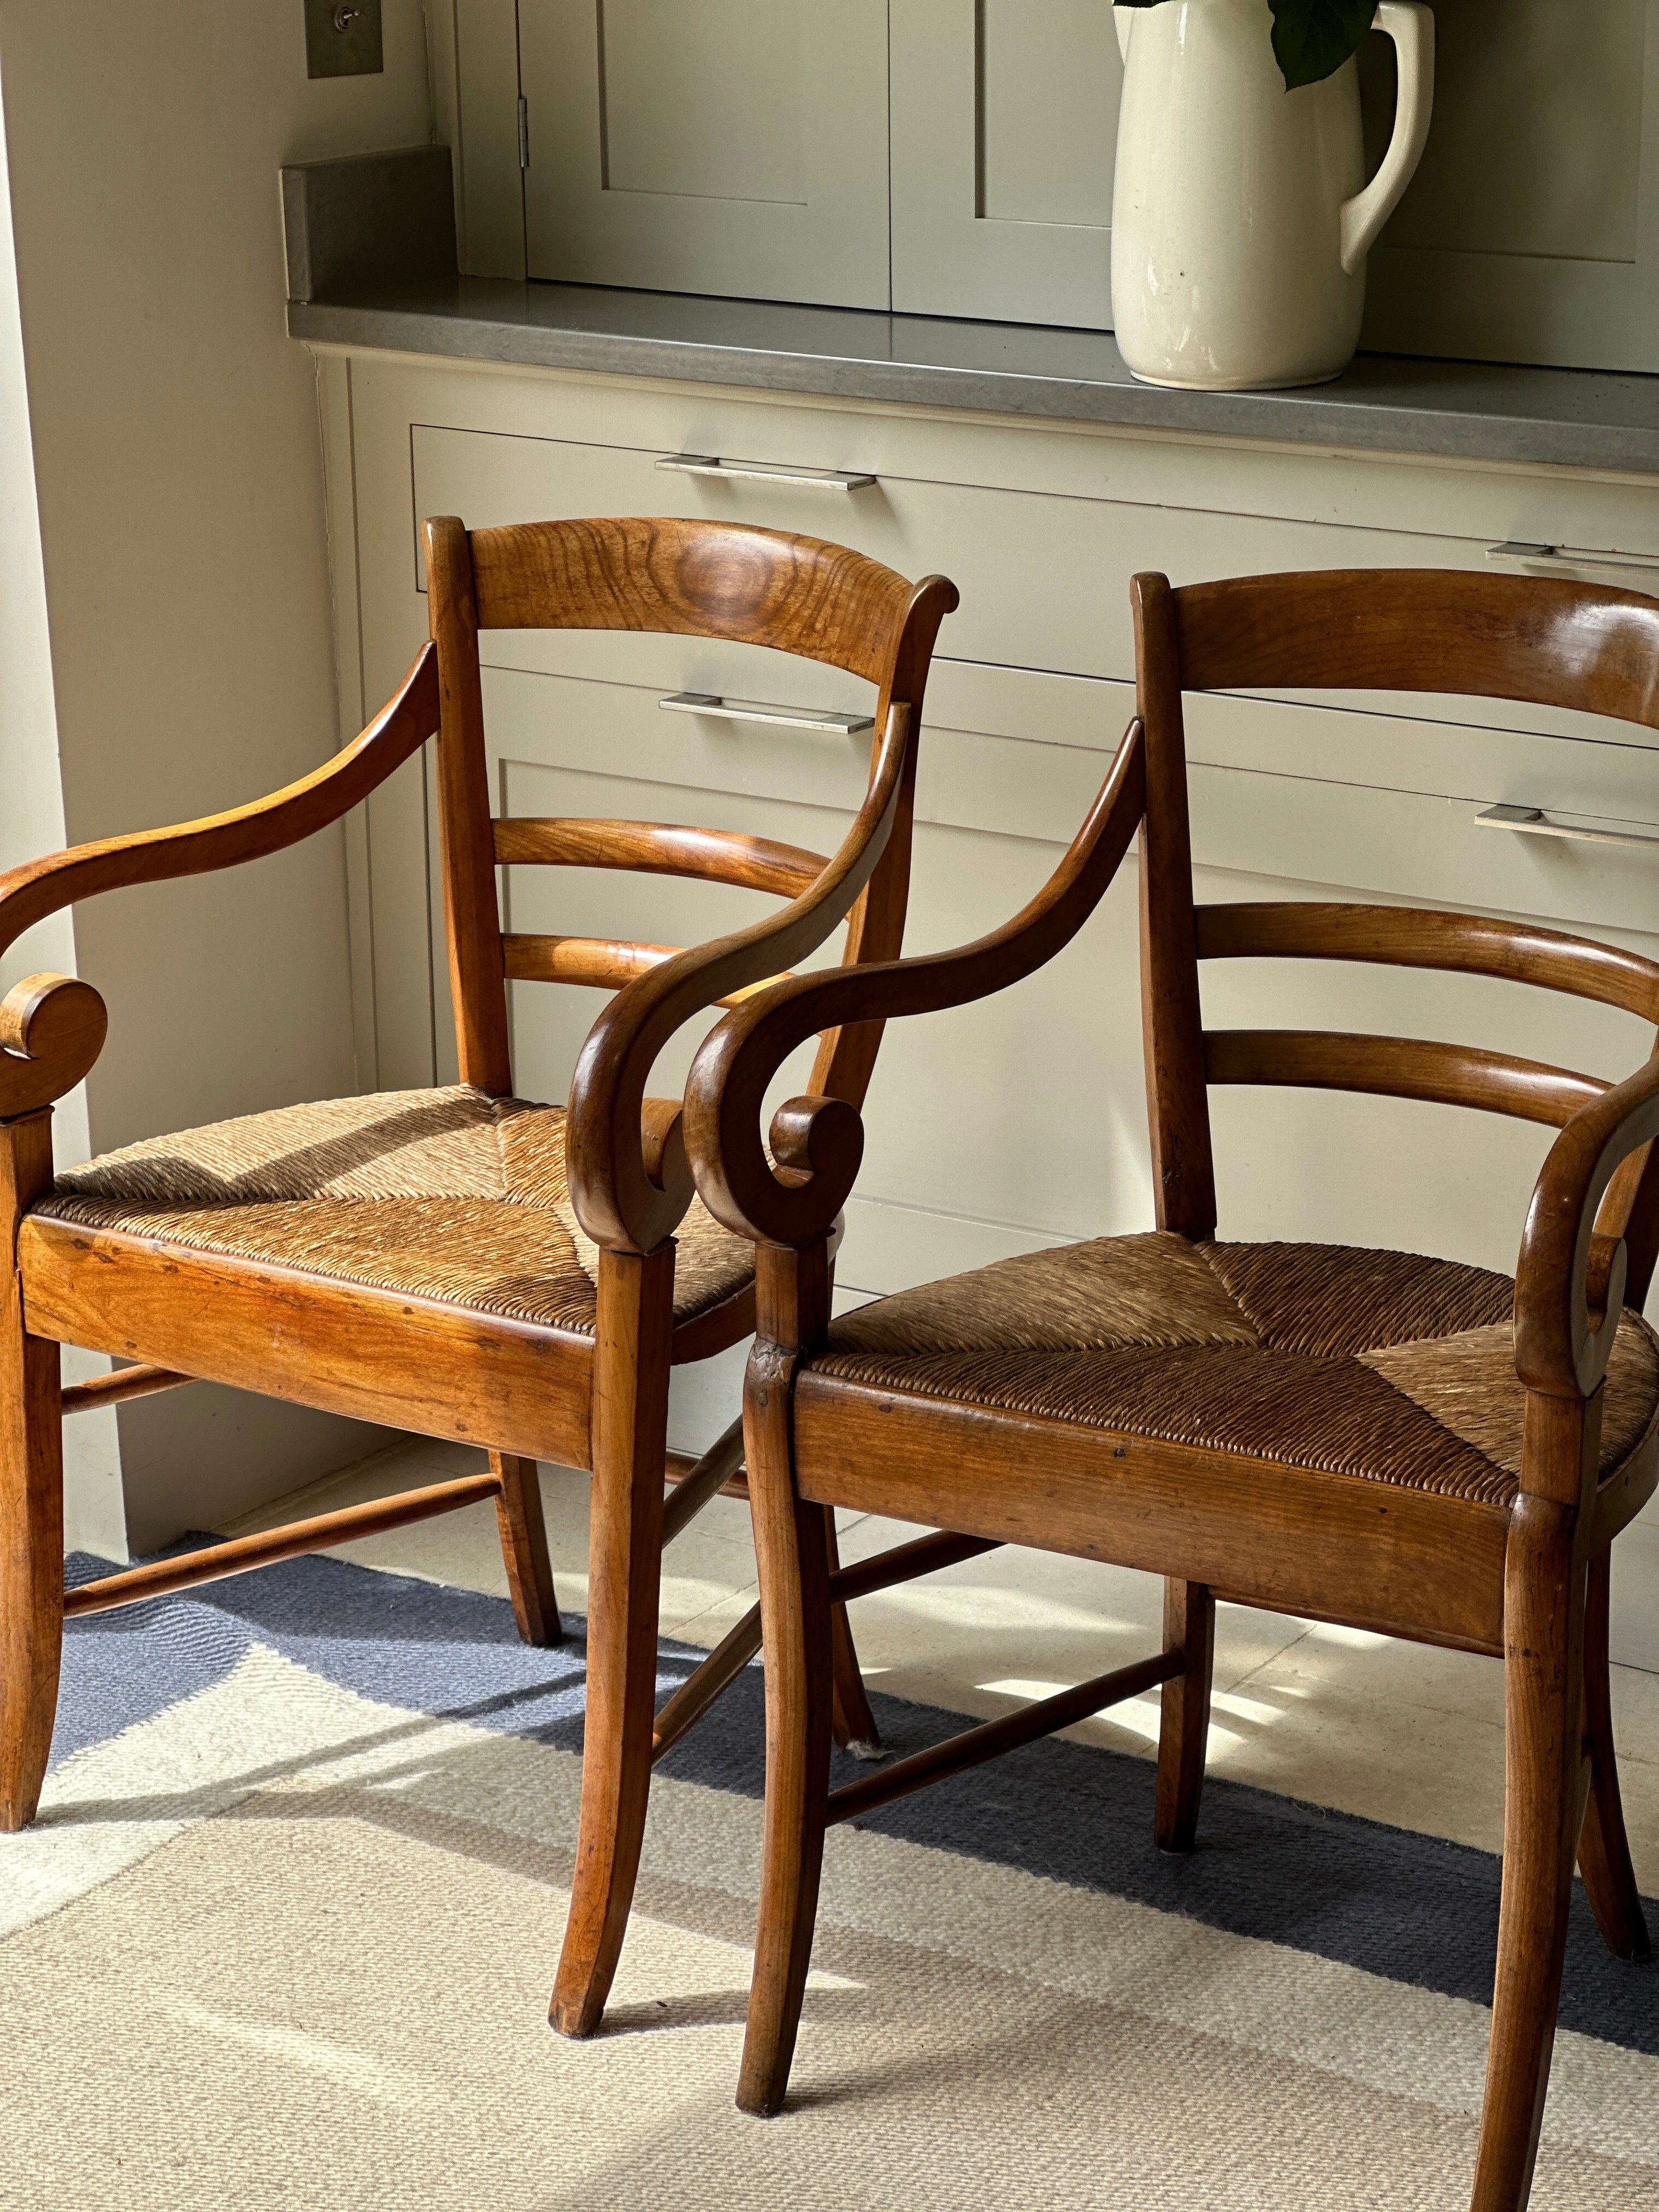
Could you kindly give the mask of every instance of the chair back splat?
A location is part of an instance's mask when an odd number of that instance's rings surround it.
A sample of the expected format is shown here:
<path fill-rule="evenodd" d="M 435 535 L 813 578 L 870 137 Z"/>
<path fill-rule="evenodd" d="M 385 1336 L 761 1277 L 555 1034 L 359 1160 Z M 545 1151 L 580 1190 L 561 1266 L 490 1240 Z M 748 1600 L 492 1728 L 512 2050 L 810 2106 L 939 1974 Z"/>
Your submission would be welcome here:
<path fill-rule="evenodd" d="M 1215 1084 L 1279 1085 L 1370 1092 L 1463 1105 L 1561 1127 L 1611 1085 L 1592 1076 L 1472 1048 L 1422 1040 L 1293 1030 L 1206 1031 L 1199 1011 L 1198 963 L 1214 958 L 1281 957 L 1388 964 L 1495 976 L 1600 1002 L 1659 1024 L 1659 966 L 1632 953 L 1536 927 L 1460 913 L 1316 902 L 1194 905 L 1187 797 L 1182 693 L 1255 688 L 1425 691 L 1499 697 L 1607 715 L 1659 728 L 1659 602 L 1577 583 L 1427 571 L 1354 571 L 1237 579 L 1175 590 L 1158 574 L 1135 577 L 1132 588 L 1147 759 L 1148 808 L 1142 832 L 1143 1024 L 1158 1224 L 1193 1237 L 1213 1234 L 1217 1209 L 1206 1089 Z M 1646 1146 L 1613 1180 L 1596 1231 L 1628 1246 L 1627 1299 L 1639 1305 L 1659 1257 L 1659 1165 Z"/>

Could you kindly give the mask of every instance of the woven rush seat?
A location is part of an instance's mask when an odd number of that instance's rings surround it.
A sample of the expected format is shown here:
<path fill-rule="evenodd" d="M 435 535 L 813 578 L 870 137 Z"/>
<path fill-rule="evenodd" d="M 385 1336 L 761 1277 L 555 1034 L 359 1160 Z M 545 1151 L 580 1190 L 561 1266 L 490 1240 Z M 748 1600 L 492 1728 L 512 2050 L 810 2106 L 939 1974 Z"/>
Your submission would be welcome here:
<path fill-rule="evenodd" d="M 580 1228 L 565 1182 L 565 1110 L 459 1085 L 296 1105 L 139 1142 L 62 1174 L 34 1215 L 449 1304 L 577 1334 L 593 1333 L 599 1250 Z M 674 1319 L 688 1322 L 742 1291 L 752 1279 L 752 1246 L 721 1229 L 697 1200 L 677 1232 Z"/>
<path fill-rule="evenodd" d="M 902 1395 L 993 1407 L 1501 1505 L 1515 1499 L 1520 1471 L 1525 1396 L 1514 1367 L 1511 1279 L 1484 1269 L 1418 1255 L 1337 1246 L 1194 1242 L 1162 1231 L 1092 1241 L 1014 1258 L 872 1303 L 836 1321 L 811 1373 Z M 1602 1474 L 1613 1470 L 1641 1439 L 1659 1405 L 1659 1341 L 1643 1320 L 1625 1310 L 1607 1372 L 1601 1449 Z"/>

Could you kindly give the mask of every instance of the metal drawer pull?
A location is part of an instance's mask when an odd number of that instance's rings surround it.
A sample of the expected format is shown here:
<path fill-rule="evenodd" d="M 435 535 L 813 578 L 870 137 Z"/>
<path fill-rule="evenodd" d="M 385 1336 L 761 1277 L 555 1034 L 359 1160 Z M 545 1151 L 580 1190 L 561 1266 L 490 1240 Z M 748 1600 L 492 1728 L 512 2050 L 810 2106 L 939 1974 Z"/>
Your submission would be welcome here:
<path fill-rule="evenodd" d="M 661 458 L 655 464 L 658 470 L 725 479 L 772 483 L 847 493 L 874 485 L 878 480 L 872 474 L 800 467 L 789 467 L 702 455 L 684 453 Z"/>
<path fill-rule="evenodd" d="M 1570 841 L 1626 847 L 1659 847 L 1659 836 L 1632 831 L 1607 830 L 1562 824 L 1550 820 L 1540 809 L 1500 804 L 1476 816 L 1476 825 Z"/>
<path fill-rule="evenodd" d="M 1659 560 L 1620 553 L 1509 540 L 1486 548 L 1487 561 L 1559 565 L 1564 568 L 1589 568 L 1659 576 Z"/>
<path fill-rule="evenodd" d="M 659 700 L 660 708 L 728 720 L 804 729 L 849 736 L 874 729 L 874 714 L 801 708 L 684 691 Z"/>

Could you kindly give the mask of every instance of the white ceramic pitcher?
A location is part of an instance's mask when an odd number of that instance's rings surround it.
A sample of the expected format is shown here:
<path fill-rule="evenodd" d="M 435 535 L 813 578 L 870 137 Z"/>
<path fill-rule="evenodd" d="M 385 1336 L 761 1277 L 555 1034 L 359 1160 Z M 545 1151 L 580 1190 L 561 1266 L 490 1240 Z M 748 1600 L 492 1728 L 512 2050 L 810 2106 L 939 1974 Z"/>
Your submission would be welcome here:
<path fill-rule="evenodd" d="M 1365 185 L 1357 63 L 1352 58 L 1326 81 L 1287 92 L 1272 48 L 1269 0 L 1164 0 L 1156 7 L 1114 10 L 1126 65 L 1117 149 L 1112 243 L 1112 296 L 1117 343 L 1133 374 L 1150 383 L 1204 390 L 1270 389 L 1325 381 L 1342 372 L 1358 343 L 1367 254 L 1413 177 L 1426 139 L 1433 97 L 1434 18 L 1418 0 L 1382 0 L 1374 21 L 1396 45 L 1400 95 L 1391 144 L 1376 178 Z"/>

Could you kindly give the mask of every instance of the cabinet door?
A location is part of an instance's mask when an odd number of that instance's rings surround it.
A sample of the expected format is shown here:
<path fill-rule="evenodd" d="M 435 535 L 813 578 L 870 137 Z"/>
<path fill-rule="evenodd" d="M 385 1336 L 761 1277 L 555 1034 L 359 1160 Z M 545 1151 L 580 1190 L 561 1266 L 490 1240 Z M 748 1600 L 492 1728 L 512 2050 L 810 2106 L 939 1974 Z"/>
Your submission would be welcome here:
<path fill-rule="evenodd" d="M 1110 215 L 1121 69 L 1111 7 L 1096 0 L 891 0 L 893 304 L 895 311 L 1110 328 Z"/>
<path fill-rule="evenodd" d="M 528 135 L 526 204 L 528 270 L 532 277 L 886 309 L 889 304 L 887 219 L 887 12 L 884 0 L 520 0 L 520 63 Z"/>
<path fill-rule="evenodd" d="M 1462 0 L 1437 7 L 1437 68 L 1434 120 L 1420 168 L 1370 265 L 1365 344 L 1382 349 L 1609 369 L 1659 370 L 1659 0 L 1595 0 L 1594 6 L 1563 7 L 1559 0 Z M 1393 111 L 1393 49 L 1375 37 L 1362 58 L 1371 151 L 1378 155 Z"/>

